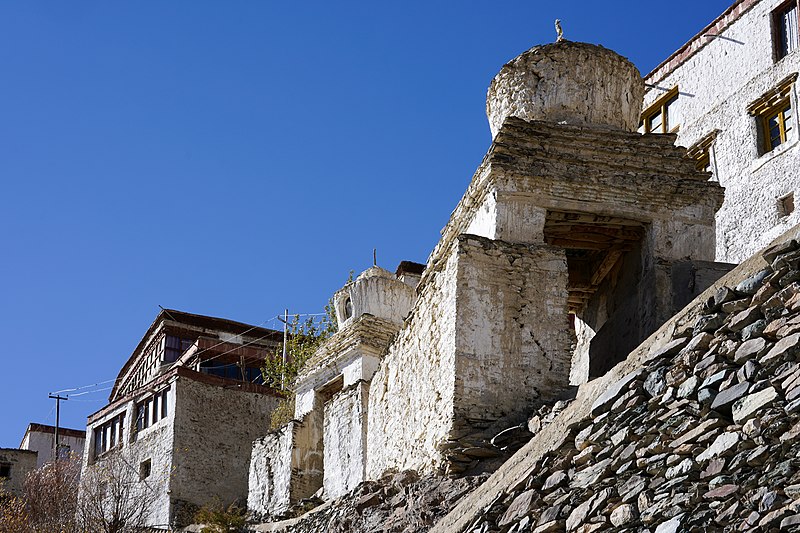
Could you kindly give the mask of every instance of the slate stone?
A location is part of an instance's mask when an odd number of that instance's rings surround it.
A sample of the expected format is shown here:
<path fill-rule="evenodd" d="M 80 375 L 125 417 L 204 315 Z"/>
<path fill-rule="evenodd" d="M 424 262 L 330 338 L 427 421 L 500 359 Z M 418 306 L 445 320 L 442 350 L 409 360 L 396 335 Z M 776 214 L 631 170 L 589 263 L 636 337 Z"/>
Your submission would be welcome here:
<path fill-rule="evenodd" d="M 773 401 L 779 396 L 777 392 L 772 386 L 768 388 L 756 393 L 751 394 L 740 399 L 735 402 L 732 408 L 733 419 L 738 424 L 742 423 L 752 416 L 762 408 Z"/>
<path fill-rule="evenodd" d="M 740 345 L 733 357 L 734 363 L 741 364 L 751 359 L 755 359 L 767 349 L 767 340 L 761 336 L 744 342 Z"/>
<path fill-rule="evenodd" d="M 762 253 L 762 257 L 768 264 L 772 264 L 777 257 L 797 249 L 799 245 L 796 240 L 793 239 L 778 243 L 767 248 Z"/>
<path fill-rule="evenodd" d="M 785 358 L 788 355 L 792 355 L 798 350 L 798 343 L 800 343 L 800 333 L 796 333 L 778 341 L 769 351 L 760 358 L 760 361 L 763 365 L 772 360 Z"/>
<path fill-rule="evenodd" d="M 751 302 L 751 298 L 742 299 L 731 301 L 725 303 L 721 306 L 721 310 L 725 313 L 731 314 L 732 313 L 738 313 L 745 310 L 749 307 Z"/>
<path fill-rule="evenodd" d="M 732 331 L 739 331 L 763 317 L 762 316 L 762 311 L 757 307 L 752 307 L 744 310 L 731 317 L 730 321 L 727 328 Z"/>
<path fill-rule="evenodd" d="M 738 432 L 726 432 L 717 436 L 714 442 L 705 450 L 697 456 L 697 462 L 704 462 L 715 457 L 721 456 L 725 454 L 739 442 L 740 437 Z"/>
<path fill-rule="evenodd" d="M 508 507 L 498 523 L 499 526 L 504 526 L 518 520 L 529 513 L 533 506 L 534 501 L 536 497 L 536 491 L 532 490 L 527 490 L 516 497 Z"/>
<path fill-rule="evenodd" d="M 652 361 L 664 357 L 668 357 L 679 353 L 684 346 L 689 342 L 689 338 L 684 337 L 680 337 L 660 346 L 652 346 L 647 358 L 647 361 Z"/>
<path fill-rule="evenodd" d="M 633 504 L 623 504 L 616 507 L 611 513 L 610 518 L 612 525 L 619 527 L 636 522 L 638 515 L 638 510 Z"/>
<path fill-rule="evenodd" d="M 728 388 L 719 392 L 711 404 L 711 409 L 718 410 L 725 408 L 727 408 L 737 400 L 747 394 L 751 384 L 746 381 Z"/>
<path fill-rule="evenodd" d="M 684 514 L 680 514 L 667 521 L 662 523 L 656 528 L 655 533 L 677 533 L 681 526 L 681 522 L 683 518 Z"/>
<path fill-rule="evenodd" d="M 767 268 L 744 280 L 736 286 L 735 291 L 740 294 L 749 295 L 753 295 L 760 287 L 762 283 L 773 271 L 771 268 Z"/>
<path fill-rule="evenodd" d="M 719 500 L 723 500 L 734 494 L 736 494 L 739 490 L 739 486 L 735 484 L 727 484 L 718 487 L 707 492 L 703 496 L 704 499 Z"/>
<path fill-rule="evenodd" d="M 760 319 L 741 330 L 741 339 L 744 341 L 757 337 L 761 336 L 765 328 L 766 328 L 767 322 L 765 319 Z"/>
<path fill-rule="evenodd" d="M 709 315 L 703 315 L 698 318 L 694 326 L 694 330 L 699 332 L 714 331 L 723 325 L 726 317 L 725 313 L 717 313 Z"/>
<path fill-rule="evenodd" d="M 628 374 L 613 384 L 602 394 L 596 399 L 592 406 L 591 411 L 592 416 L 596 416 L 606 410 L 621 394 L 631 382 L 642 376 L 646 372 L 642 367 Z"/>

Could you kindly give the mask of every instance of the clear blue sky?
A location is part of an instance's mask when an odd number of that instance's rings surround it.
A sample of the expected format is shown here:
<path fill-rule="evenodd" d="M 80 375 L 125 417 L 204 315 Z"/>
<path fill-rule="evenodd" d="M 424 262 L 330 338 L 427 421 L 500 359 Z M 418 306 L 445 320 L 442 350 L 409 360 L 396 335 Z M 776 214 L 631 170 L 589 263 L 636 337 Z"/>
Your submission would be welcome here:
<path fill-rule="evenodd" d="M 370 267 L 375 246 L 380 266 L 393 270 L 400 260 L 424 261 L 489 145 L 490 135 L 484 111 L 486 88 L 502 64 L 533 45 L 554 40 L 553 19 L 561 17 L 567 39 L 601 44 L 630 58 L 644 75 L 730 5 L 730 0 L 676 0 L 667 4 L 637 1 L 377 2 L 174 1 L 80 2 L 21 1 L 0 3 L 0 198 L 0 328 L 2 364 L 0 394 L 0 447 L 17 447 L 28 422 L 54 423 L 54 405 L 47 392 L 113 379 L 159 310 L 157 305 L 275 327 L 272 318 L 286 307 L 292 312 L 317 313 L 350 272 Z M 102 407 L 108 391 L 73 398 L 62 406 L 62 425 L 83 429 L 86 415 Z"/>

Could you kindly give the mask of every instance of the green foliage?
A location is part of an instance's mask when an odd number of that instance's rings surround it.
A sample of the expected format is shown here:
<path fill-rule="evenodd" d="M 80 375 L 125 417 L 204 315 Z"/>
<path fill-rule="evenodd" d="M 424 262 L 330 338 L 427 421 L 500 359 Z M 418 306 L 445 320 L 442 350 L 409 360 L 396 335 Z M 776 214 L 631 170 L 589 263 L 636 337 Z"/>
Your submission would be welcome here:
<path fill-rule="evenodd" d="M 295 409 L 295 398 L 294 394 L 290 394 L 290 396 L 281 400 L 271 415 L 270 426 L 270 430 L 276 430 L 291 421 L 294 415 Z"/>
<path fill-rule="evenodd" d="M 281 391 L 288 395 L 280 403 L 272 414 L 270 427 L 274 430 L 279 428 L 291 420 L 294 414 L 294 389 L 295 381 L 300 371 L 321 345 L 338 330 L 333 299 L 330 299 L 325 307 L 325 313 L 322 319 L 315 321 L 312 316 L 301 322 L 300 315 L 295 315 L 288 324 L 287 353 L 286 361 L 283 360 L 283 346 L 278 347 L 274 355 L 266 359 L 262 372 L 264 379 L 264 384 Z M 350 271 L 347 284 L 353 282 L 353 271 Z"/>
<path fill-rule="evenodd" d="M 195 522 L 204 525 L 201 531 L 203 533 L 217 533 L 242 532 L 246 522 L 245 509 L 240 507 L 233 502 L 225 508 L 217 498 L 214 501 L 201 507 L 195 516 Z"/>

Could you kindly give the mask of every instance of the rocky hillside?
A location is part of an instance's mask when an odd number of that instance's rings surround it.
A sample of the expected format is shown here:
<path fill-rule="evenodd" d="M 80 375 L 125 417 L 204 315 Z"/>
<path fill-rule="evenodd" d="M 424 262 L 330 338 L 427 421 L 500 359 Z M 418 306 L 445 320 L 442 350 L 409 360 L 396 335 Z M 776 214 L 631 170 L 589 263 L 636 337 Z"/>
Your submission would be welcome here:
<path fill-rule="evenodd" d="M 637 369 L 610 385 L 591 405 L 591 415 L 567 430 L 558 445 L 541 455 L 517 484 L 498 494 L 464 530 L 469 532 L 632 531 L 676 532 L 681 531 L 800 531 L 800 260 L 800 247 L 793 239 L 765 251 L 763 257 L 769 265 L 732 287 L 720 287 L 704 305 L 703 314 L 691 324 L 679 329 Z"/>

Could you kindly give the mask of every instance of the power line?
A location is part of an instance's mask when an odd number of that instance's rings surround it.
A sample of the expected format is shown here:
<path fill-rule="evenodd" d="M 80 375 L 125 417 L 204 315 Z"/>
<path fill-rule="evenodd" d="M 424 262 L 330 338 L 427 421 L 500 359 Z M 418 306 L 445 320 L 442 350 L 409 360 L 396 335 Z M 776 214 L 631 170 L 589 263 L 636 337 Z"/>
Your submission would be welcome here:
<path fill-rule="evenodd" d="M 198 361 L 201 363 L 212 361 L 243 347 L 249 346 L 280 332 L 274 331 L 258 338 L 206 359 Z M 51 394 L 67 393 L 77 391 L 110 383 L 115 384 L 125 378 L 123 377 L 101 381 L 96 383 L 77 387 L 68 388 L 52 392 Z M 239 335 L 244 335 L 256 329 L 259 329 L 268 324 L 277 322 L 277 316 L 263 321 L 258 325 L 249 328 Z M 203 349 L 199 351 L 194 355 L 199 357 L 202 354 L 222 345 L 228 343 L 225 341 L 221 341 L 211 346 Z M 70 397 L 74 397 L 113 389 L 114 386 L 75 394 L 66 394 Z M 324 316 L 328 313 L 296 313 L 291 316 Z M 162 308 L 174 321 L 178 322 L 167 310 Z M 77 401 L 95 401 L 93 400 L 74 400 Z"/>

